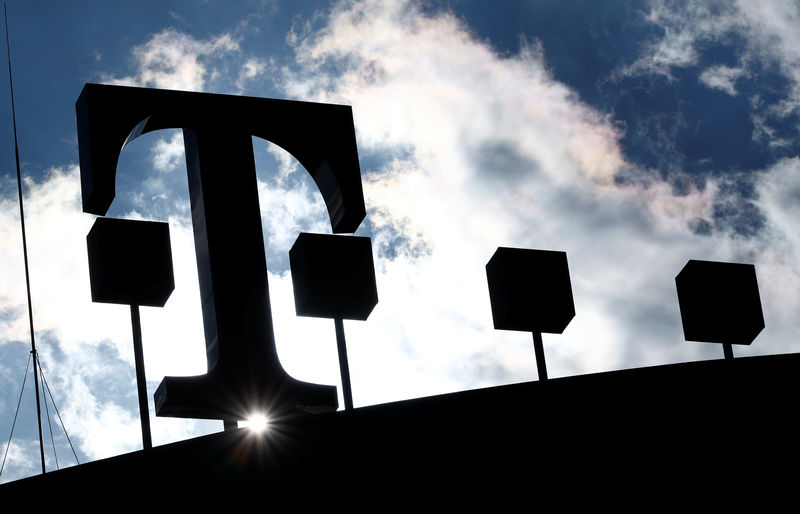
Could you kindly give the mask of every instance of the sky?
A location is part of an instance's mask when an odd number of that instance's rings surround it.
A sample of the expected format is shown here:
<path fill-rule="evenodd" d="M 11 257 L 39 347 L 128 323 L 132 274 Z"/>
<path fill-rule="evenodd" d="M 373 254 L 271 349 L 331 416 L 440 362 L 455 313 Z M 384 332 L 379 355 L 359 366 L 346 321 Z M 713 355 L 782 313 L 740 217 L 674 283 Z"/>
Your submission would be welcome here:
<path fill-rule="evenodd" d="M 756 269 L 766 327 L 752 345 L 733 348 L 736 357 L 796 352 L 800 317 L 800 202 L 800 3 L 793 1 L 572 1 L 393 0 L 60 2 L 11 0 L 8 9 L 37 349 L 51 393 L 81 463 L 141 449 L 129 309 L 124 306 L 91 303 L 85 238 L 96 216 L 81 212 L 75 101 L 87 81 L 352 105 L 367 213 L 356 234 L 372 238 L 379 302 L 367 321 L 344 322 L 355 407 L 538 379 L 531 335 L 494 329 L 484 267 L 499 246 L 566 251 L 577 315 L 562 334 L 543 335 L 549 378 L 723 357 L 719 345 L 684 341 L 674 279 L 689 259 L 751 263 Z M 153 441 L 156 446 L 222 430 L 222 422 L 154 417 L 152 395 L 163 377 L 206 373 L 205 351 L 181 132 L 176 130 L 145 134 L 123 150 L 118 165 L 117 196 L 107 216 L 170 222 L 176 288 L 164 308 L 141 308 Z M 254 144 L 276 341 L 283 368 L 302 381 L 340 386 L 333 321 L 295 316 L 287 252 L 300 232 L 331 233 L 324 204 L 309 174 L 284 150 L 256 138 Z M 1 100 L 0 112 L 0 449 L 6 449 L 30 349 L 10 101 Z M 0 483 L 38 473 L 40 468 L 32 383 L 29 377 Z M 55 453 L 45 424 L 47 470 L 75 464 L 60 426 L 54 423 Z M 0 98 L 10 98 L 5 71 L 0 82 Z"/>

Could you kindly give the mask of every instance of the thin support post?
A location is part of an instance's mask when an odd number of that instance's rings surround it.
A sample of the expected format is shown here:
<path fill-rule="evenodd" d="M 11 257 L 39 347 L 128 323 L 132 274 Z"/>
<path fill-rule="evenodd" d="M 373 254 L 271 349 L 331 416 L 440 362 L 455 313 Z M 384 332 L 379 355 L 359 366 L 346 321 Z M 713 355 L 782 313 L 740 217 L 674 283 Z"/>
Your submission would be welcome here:
<path fill-rule="evenodd" d="M 40 368 L 40 379 L 42 383 L 42 392 L 44 399 L 45 412 L 47 419 L 48 427 L 52 444 L 55 464 L 57 470 L 60 469 L 59 466 L 54 436 L 53 437 L 52 425 L 49 413 L 49 410 L 47 402 L 47 396 L 45 393 L 45 386 L 44 375 Z M 40 363 L 34 363 L 40 366 Z"/>
<path fill-rule="evenodd" d="M 139 309 L 139 305 L 130 305 L 133 336 L 135 363 L 141 425 L 142 431 L 143 449 L 146 451 L 152 449 L 152 442 L 150 429 L 149 412 L 147 396 L 146 379 L 143 355 L 141 327 Z"/>
<path fill-rule="evenodd" d="M 732 343 L 723 343 L 724 358 L 727 360 L 730 360 L 734 358 L 732 347 Z"/>
<path fill-rule="evenodd" d="M 34 376 L 39 442 L 42 474 L 46 474 L 45 458 L 44 454 L 42 430 L 41 409 L 39 393 L 38 370 L 38 356 L 35 343 L 30 277 L 26 234 L 21 172 L 18 143 L 12 73 L 10 47 L 10 38 L 8 28 L 7 6 L 4 2 L 4 12 L 6 35 L 10 93 L 12 113 L 12 120 L 14 137 L 15 155 L 21 226 L 26 283 L 31 343 L 31 352 L 34 362 Z"/>
<path fill-rule="evenodd" d="M 343 392 L 345 406 L 345 410 L 353 410 L 353 401 L 348 362 L 346 350 L 346 345 L 342 318 L 334 318 L 336 333 L 337 344 L 339 361 Z"/>
<path fill-rule="evenodd" d="M 44 452 L 44 448 L 42 430 L 41 405 L 40 400 L 38 371 L 37 367 L 38 359 L 38 355 L 35 348 L 35 342 L 33 332 L 33 327 L 31 327 L 31 342 L 32 348 L 31 352 L 34 362 L 34 378 L 36 403 L 38 430 L 40 455 L 42 474 L 46 474 L 46 469 Z M 30 302 L 29 304 L 29 310 L 30 308 Z"/>
<path fill-rule="evenodd" d="M 533 332 L 533 336 L 535 355 L 539 380 L 542 381 L 548 380 L 543 343 L 541 332 Z"/>

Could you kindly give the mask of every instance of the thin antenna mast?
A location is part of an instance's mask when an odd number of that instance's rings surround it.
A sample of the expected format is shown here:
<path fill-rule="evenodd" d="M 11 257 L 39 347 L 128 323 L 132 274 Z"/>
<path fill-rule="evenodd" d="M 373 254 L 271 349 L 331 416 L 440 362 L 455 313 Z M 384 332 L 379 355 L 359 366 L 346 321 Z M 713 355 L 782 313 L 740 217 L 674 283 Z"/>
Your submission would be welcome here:
<path fill-rule="evenodd" d="M 27 294 L 28 309 L 31 343 L 31 352 L 34 362 L 34 378 L 36 401 L 39 442 L 40 449 L 42 473 L 46 473 L 45 460 L 43 445 L 41 410 L 39 394 L 38 363 L 39 362 L 35 344 L 31 291 L 27 247 L 23 201 L 22 183 L 20 167 L 13 87 L 9 34 L 8 27 L 7 5 L 4 1 L 4 9 L 10 90 L 15 150 L 16 170 L 17 176 L 21 226 Z"/>

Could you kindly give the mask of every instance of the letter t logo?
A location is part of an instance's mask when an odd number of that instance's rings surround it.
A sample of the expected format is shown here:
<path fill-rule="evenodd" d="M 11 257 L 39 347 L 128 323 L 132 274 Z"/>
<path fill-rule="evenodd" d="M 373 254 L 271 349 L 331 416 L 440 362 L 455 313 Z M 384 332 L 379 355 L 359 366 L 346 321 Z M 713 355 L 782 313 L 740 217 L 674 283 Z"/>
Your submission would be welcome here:
<path fill-rule="evenodd" d="M 192 377 L 165 377 L 155 394 L 156 413 L 163 416 L 232 420 L 245 419 L 252 411 L 279 413 L 294 410 L 335 410 L 338 405 L 335 387 L 301 382 L 289 376 L 280 365 L 276 350 L 269 299 L 267 271 L 251 136 L 257 136 L 277 144 L 294 156 L 309 171 L 323 195 L 334 232 L 354 232 L 366 216 L 351 108 L 347 106 L 128 87 L 86 84 L 76 104 L 77 113 L 83 211 L 104 216 L 114 198 L 117 159 L 125 144 L 143 133 L 166 128 L 183 128 L 192 215 L 205 332 L 208 373 Z"/>

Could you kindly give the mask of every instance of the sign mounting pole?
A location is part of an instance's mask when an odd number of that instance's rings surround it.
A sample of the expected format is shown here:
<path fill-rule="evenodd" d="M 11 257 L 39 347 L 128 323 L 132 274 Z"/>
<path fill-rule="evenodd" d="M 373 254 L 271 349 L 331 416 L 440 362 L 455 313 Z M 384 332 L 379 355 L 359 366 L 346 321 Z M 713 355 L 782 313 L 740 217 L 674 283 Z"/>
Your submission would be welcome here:
<path fill-rule="evenodd" d="M 29 267 L 23 202 L 22 181 L 21 176 L 14 99 L 9 35 L 8 26 L 7 6 L 4 2 L 4 10 L 6 34 L 9 77 L 15 150 L 15 154 L 21 225 L 27 294 L 28 309 L 31 343 L 31 351 L 34 361 L 34 378 L 37 413 L 38 431 L 42 473 L 46 473 L 45 460 L 43 445 L 41 411 L 39 390 L 38 369 L 39 362 L 35 344 Z"/>

